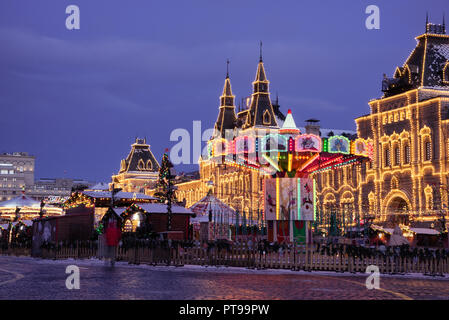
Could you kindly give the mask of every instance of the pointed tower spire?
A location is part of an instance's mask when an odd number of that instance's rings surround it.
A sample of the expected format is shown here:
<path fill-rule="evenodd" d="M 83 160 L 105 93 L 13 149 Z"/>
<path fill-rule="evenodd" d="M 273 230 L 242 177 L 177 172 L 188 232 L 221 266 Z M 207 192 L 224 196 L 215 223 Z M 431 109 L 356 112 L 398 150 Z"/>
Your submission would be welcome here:
<path fill-rule="evenodd" d="M 248 122 L 247 127 L 258 126 L 278 127 L 273 108 L 270 98 L 269 93 L 269 82 L 267 79 L 264 67 L 262 56 L 262 43 L 260 43 L 260 57 L 257 70 L 255 79 L 253 83 L 253 93 L 251 99 L 251 104 L 249 107 L 247 119 L 251 119 Z"/>
<path fill-rule="evenodd" d="M 258 65 L 258 67 L 255 80 L 253 83 L 253 84 L 259 82 L 266 82 L 267 84 L 267 90 L 268 88 L 268 80 L 267 80 L 264 68 L 262 54 L 262 42 L 260 42 L 260 57 Z M 254 92 L 257 92 L 257 89 L 255 88 L 254 87 Z M 257 88 L 259 89 L 261 88 Z"/>
<path fill-rule="evenodd" d="M 428 33 L 428 26 L 429 20 L 428 11 L 426 11 L 426 22 L 425 29 L 425 33 Z"/>
<path fill-rule="evenodd" d="M 232 95 L 232 91 L 231 86 L 229 75 L 229 60 L 227 60 L 227 72 L 224 86 L 223 90 L 222 95 L 220 98 L 220 106 L 234 106 L 234 100 L 235 96 Z"/>
<path fill-rule="evenodd" d="M 232 92 L 231 84 L 229 74 L 229 60 L 227 60 L 227 72 L 222 94 L 220 97 L 220 103 L 219 112 L 217 120 L 215 124 L 216 135 L 218 136 L 225 137 L 225 131 L 230 129 L 234 129 L 236 120 L 235 107 L 235 97 Z"/>

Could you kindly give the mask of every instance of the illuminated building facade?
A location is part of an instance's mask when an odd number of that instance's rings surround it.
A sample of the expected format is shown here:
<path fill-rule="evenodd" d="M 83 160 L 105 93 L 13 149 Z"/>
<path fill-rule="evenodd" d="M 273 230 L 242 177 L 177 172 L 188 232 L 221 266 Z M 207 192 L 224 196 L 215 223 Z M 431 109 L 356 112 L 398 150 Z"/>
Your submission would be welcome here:
<path fill-rule="evenodd" d="M 200 179 L 179 184 L 176 193 L 179 201 L 186 200 L 186 206 L 189 207 L 204 197 L 210 189 L 213 195 L 251 220 L 257 221 L 263 209 L 263 183 L 264 175 L 259 171 L 228 163 L 223 159 L 222 163 L 207 160 L 203 157 L 199 160 L 200 174 Z M 211 140 L 217 140 L 242 135 L 257 137 L 271 132 L 276 133 L 279 129 L 278 122 L 285 119 L 284 115 L 279 112 L 279 106 L 273 106 L 270 98 L 269 87 L 269 82 L 266 75 L 261 55 L 258 65 L 255 79 L 253 83 L 253 91 L 251 98 L 247 100 L 247 107 L 236 113 L 235 98 L 232 91 L 229 75 L 227 73 L 220 101 L 219 113 L 215 125 L 215 133 Z"/>
<path fill-rule="evenodd" d="M 360 165 L 323 172 L 317 175 L 319 207 L 323 213 L 334 208 L 341 218 L 354 222 L 355 215 L 362 216 L 368 214 L 380 223 L 385 223 L 434 221 L 448 203 L 449 143 L 449 37 L 445 31 L 445 25 L 436 25 L 427 23 L 425 33 L 417 37 L 417 45 L 401 67 L 396 67 L 393 79 L 384 78 L 382 85 L 383 97 L 369 102 L 370 114 L 356 118 L 358 136 L 372 142 L 374 147 L 374 160 Z"/>
<path fill-rule="evenodd" d="M 15 152 L 13 153 L 6 153 L 0 154 L 0 201 L 10 200 L 19 196 L 24 188 L 34 185 L 34 179 L 35 157 L 25 152 Z"/>
<path fill-rule="evenodd" d="M 145 189 L 153 186 L 157 181 L 158 177 L 158 173 L 160 166 L 150 149 L 150 145 L 146 144 L 146 139 L 142 139 L 136 138 L 135 143 L 131 145 L 131 150 L 126 159 L 122 160 L 118 174 L 112 176 L 112 182 L 110 186 L 111 189 L 113 183 L 115 188 L 122 188 L 122 191 L 127 192 L 139 192 L 144 193 Z"/>
<path fill-rule="evenodd" d="M 264 179 L 271 175 L 266 172 L 257 169 L 238 160 L 238 156 L 232 161 L 228 158 L 229 154 L 241 154 L 238 150 L 241 146 L 237 141 L 243 142 L 243 146 L 247 143 L 246 147 L 257 150 L 257 143 L 262 144 L 267 136 L 293 130 L 297 135 L 301 130 L 296 127 L 291 113 L 286 116 L 280 113 L 278 103 L 272 104 L 269 92 L 269 82 L 266 75 L 262 58 L 260 58 L 258 65 L 255 79 L 252 85 L 253 91 L 251 98 L 247 100 L 247 108 L 236 113 L 235 98 L 232 92 L 229 74 L 227 74 L 222 94 L 220 98 L 219 112 L 215 125 L 215 133 L 208 142 L 208 155 L 203 155 L 199 161 L 199 168 L 200 179 L 192 181 L 176 184 L 177 188 L 176 193 L 178 201 L 185 201 L 188 208 L 204 197 L 210 189 L 212 195 L 239 212 L 240 216 L 254 222 L 262 220 L 264 207 L 263 190 Z M 305 133 L 320 135 L 322 133 L 316 120 L 311 119 L 306 126 Z M 235 137 L 234 144 L 229 147 Z M 217 161 L 220 157 L 222 161 Z"/>

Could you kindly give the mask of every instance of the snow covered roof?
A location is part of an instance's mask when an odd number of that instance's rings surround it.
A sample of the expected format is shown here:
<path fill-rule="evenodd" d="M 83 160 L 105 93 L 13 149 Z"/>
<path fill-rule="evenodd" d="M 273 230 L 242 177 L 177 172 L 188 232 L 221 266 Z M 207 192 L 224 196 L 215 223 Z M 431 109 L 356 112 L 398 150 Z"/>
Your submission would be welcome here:
<path fill-rule="evenodd" d="M 167 213 L 167 205 L 163 203 L 146 203 L 144 204 L 136 204 L 139 208 L 148 213 Z M 172 205 L 171 209 L 172 213 L 177 214 L 188 214 L 193 215 L 193 213 L 191 210 L 181 206 L 177 205 Z"/>
<path fill-rule="evenodd" d="M 357 132 L 353 130 L 336 129 L 326 128 L 320 128 L 321 136 L 322 138 L 326 138 L 330 132 L 333 132 L 335 136 L 336 135 L 341 135 L 344 133 L 354 135 L 358 134 L 357 133 Z M 306 131 L 305 127 L 298 127 L 302 133 L 306 133 Z"/>
<path fill-rule="evenodd" d="M 114 195 L 115 200 L 124 199 L 133 199 L 140 200 L 138 199 L 149 200 L 157 200 L 157 198 L 147 195 L 140 193 L 126 192 L 120 191 Z M 87 190 L 80 192 L 83 194 L 89 197 L 94 198 L 111 198 L 111 192 L 109 191 L 98 191 Z"/>
<path fill-rule="evenodd" d="M 417 234 L 437 235 L 440 233 L 436 230 L 427 228 L 410 228 L 411 231 Z"/>
<path fill-rule="evenodd" d="M 109 185 L 110 184 L 101 182 L 99 183 L 98 183 L 92 186 L 88 189 L 86 190 L 99 191 L 109 190 Z"/>
<path fill-rule="evenodd" d="M 114 212 L 118 215 L 120 216 L 127 208 L 128 207 L 116 207 L 118 208 L 113 208 Z"/>

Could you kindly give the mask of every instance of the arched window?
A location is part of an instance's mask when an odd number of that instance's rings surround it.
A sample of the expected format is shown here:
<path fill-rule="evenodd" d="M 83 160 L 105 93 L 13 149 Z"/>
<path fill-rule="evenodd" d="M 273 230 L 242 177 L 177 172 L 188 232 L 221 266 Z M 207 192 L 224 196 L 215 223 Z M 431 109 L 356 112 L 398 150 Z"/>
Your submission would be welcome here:
<path fill-rule="evenodd" d="M 399 183 L 397 178 L 395 177 L 393 177 L 391 181 L 391 189 L 398 189 L 399 187 Z"/>
<path fill-rule="evenodd" d="M 140 170 L 144 170 L 145 168 L 145 164 L 143 160 L 141 158 L 138 162 L 138 169 Z"/>
<path fill-rule="evenodd" d="M 375 200 L 376 198 L 373 192 L 370 192 L 368 196 L 369 208 L 369 212 L 370 214 L 374 214 L 375 212 Z"/>
<path fill-rule="evenodd" d="M 431 143 L 430 141 L 426 141 L 425 144 L 425 159 L 426 161 L 430 161 L 432 156 L 431 149 Z"/>
<path fill-rule="evenodd" d="M 432 210 L 433 208 L 433 192 L 432 187 L 430 187 L 429 185 L 424 189 L 426 201 L 426 210 Z"/>
<path fill-rule="evenodd" d="M 384 161 L 385 167 L 389 167 L 391 166 L 390 149 L 388 148 L 386 148 L 384 152 Z"/>
<path fill-rule="evenodd" d="M 132 221 L 128 219 L 128 221 L 127 219 L 124 225 L 124 232 L 132 232 L 133 230 L 133 226 Z"/>
<path fill-rule="evenodd" d="M 271 116 L 269 111 L 267 110 L 266 109 L 263 115 L 263 122 L 266 126 L 267 125 L 271 124 Z"/>
<path fill-rule="evenodd" d="M 394 150 L 394 163 L 396 166 L 400 165 L 400 150 L 398 146 L 396 146 Z"/>
<path fill-rule="evenodd" d="M 411 160 L 410 147 L 409 145 L 405 145 L 404 148 L 404 163 L 406 164 L 410 164 Z"/>
<path fill-rule="evenodd" d="M 153 165 L 151 161 L 152 160 L 148 160 L 146 165 L 146 169 L 148 170 L 152 170 L 153 169 Z"/>

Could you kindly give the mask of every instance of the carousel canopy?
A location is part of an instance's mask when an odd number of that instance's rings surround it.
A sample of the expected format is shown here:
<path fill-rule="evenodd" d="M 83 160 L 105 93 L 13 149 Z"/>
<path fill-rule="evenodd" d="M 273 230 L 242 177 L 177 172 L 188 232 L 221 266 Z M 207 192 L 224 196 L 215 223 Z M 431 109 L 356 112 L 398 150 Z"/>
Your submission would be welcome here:
<path fill-rule="evenodd" d="M 20 208 L 27 207 L 40 208 L 40 202 L 33 199 L 27 196 L 23 195 L 14 198 L 6 201 L 0 202 L 0 207 L 7 208 L 14 208 L 18 207 Z"/>
<path fill-rule="evenodd" d="M 229 223 L 234 224 L 236 221 L 236 211 L 221 201 L 213 195 L 208 195 L 203 198 L 191 206 L 190 209 L 197 215 L 195 218 L 191 219 L 192 223 L 207 222 L 209 221 L 209 212 L 212 211 L 212 218 L 215 222 L 219 223 L 221 222 L 225 223 L 229 221 Z M 242 218 L 239 219 L 242 220 Z"/>

